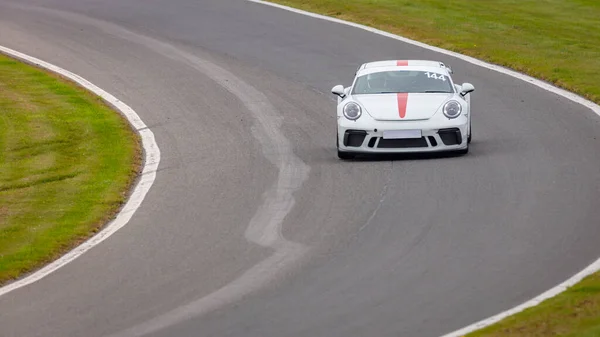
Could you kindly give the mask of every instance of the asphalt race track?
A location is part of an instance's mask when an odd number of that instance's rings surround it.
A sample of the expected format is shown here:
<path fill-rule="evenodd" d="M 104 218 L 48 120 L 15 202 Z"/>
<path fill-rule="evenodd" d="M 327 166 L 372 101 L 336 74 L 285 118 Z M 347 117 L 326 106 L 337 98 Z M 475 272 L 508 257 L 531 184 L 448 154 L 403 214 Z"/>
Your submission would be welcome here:
<path fill-rule="evenodd" d="M 411 336 L 436 337 L 515 306 L 567 279 L 600 256 L 600 209 L 597 205 L 600 192 L 600 118 L 588 109 L 529 84 L 459 60 L 356 29 L 240 0 L 0 0 L 0 44 L 42 59 L 79 74 L 130 105 L 154 132 L 162 157 L 155 184 L 129 224 L 107 240 L 63 268 L 40 281 L 0 297 L 0 337 L 200 336 L 289 337 Z M 473 82 L 473 144 L 466 157 L 399 157 L 343 162 L 336 159 L 334 98 L 328 91 L 336 84 L 348 84 L 360 63 L 377 59 L 436 59 L 452 65 L 457 83 Z"/>

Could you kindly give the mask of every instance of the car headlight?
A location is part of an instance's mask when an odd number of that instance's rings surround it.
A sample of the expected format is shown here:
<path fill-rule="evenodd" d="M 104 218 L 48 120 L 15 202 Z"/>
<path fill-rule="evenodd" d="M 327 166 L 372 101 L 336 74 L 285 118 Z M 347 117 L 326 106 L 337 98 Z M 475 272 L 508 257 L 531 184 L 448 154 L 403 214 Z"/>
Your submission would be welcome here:
<path fill-rule="evenodd" d="M 345 105 L 343 109 L 343 113 L 346 118 L 350 120 L 356 120 L 360 117 L 362 113 L 361 108 L 358 104 L 353 102 L 350 102 Z"/>
<path fill-rule="evenodd" d="M 452 119 L 457 117 L 461 114 L 462 110 L 462 105 L 458 102 L 454 100 L 453 100 L 446 102 L 443 108 L 443 112 L 445 116 Z"/>

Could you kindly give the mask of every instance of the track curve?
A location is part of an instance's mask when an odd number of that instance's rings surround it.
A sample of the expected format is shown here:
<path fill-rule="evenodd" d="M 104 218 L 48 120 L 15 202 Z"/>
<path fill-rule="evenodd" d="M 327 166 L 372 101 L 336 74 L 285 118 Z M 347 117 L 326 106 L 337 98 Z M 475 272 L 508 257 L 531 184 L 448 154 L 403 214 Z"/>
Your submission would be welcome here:
<path fill-rule="evenodd" d="M 595 205 L 600 189 L 599 118 L 585 108 L 523 82 L 449 57 L 351 28 L 237 0 L 125 0 L 0 0 L 0 43 L 48 61 L 86 77 L 132 106 L 154 132 L 163 153 L 155 185 L 128 226 L 71 264 L 43 280 L 0 297 L 1 336 L 132 336 L 141 331 L 156 336 L 438 336 L 509 308 L 556 285 L 597 258 L 600 210 Z M 357 65 L 370 59 L 417 58 L 439 59 L 453 66 L 457 81 L 474 83 L 474 138 L 469 156 L 453 158 L 395 158 L 347 163 L 335 159 L 333 98 L 327 93 L 334 84 L 349 82 Z M 308 252 L 290 268 L 269 278 L 239 282 L 235 299 L 226 287 L 245 277 L 248 271 L 276 255 L 277 248 L 248 241 L 248 227 L 280 177 L 281 168 L 264 149 L 283 140 L 253 135 L 261 116 L 280 122 L 263 130 L 279 129 L 290 146 L 275 150 L 274 155 L 298 157 L 289 167 L 306 167 L 306 178 L 297 186 L 279 186 L 295 200 L 276 231 Z M 225 288 L 212 308 L 206 311 L 202 300 Z M 273 114 L 252 113 L 252 103 L 264 108 L 267 101 Z M 272 264 L 263 273 L 281 271 L 279 264 Z M 252 89 L 265 99 L 242 96 Z M 234 76 L 210 73 L 216 67 Z M 239 82 L 249 86 L 238 93 Z"/>

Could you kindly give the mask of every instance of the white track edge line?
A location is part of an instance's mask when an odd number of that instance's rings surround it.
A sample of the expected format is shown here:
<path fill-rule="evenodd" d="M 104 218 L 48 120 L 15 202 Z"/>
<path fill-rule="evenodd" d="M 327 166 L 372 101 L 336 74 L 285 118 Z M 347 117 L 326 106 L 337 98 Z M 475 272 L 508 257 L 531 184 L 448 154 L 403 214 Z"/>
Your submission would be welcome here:
<path fill-rule="evenodd" d="M 341 24 L 361 29 L 377 34 L 439 53 L 454 57 L 478 66 L 498 72 L 529 83 L 591 109 L 593 112 L 600 116 L 600 106 L 576 94 L 560 88 L 525 74 L 480 60 L 475 58 L 413 40 L 394 34 L 363 25 L 298 9 L 261 0 L 246 0 L 246 1 L 269 6 L 311 17 Z M 536 305 L 563 292 L 580 281 L 584 278 L 600 270 L 600 259 L 598 259 L 580 272 L 558 285 L 520 305 L 491 317 L 487 318 L 458 330 L 440 337 L 460 337 L 471 332 L 484 328 L 498 322 L 507 317 L 511 316 Z"/>
<path fill-rule="evenodd" d="M 0 296 L 38 281 L 42 279 L 76 259 L 92 248 L 99 244 L 126 225 L 139 207 L 153 184 L 155 179 L 160 160 L 160 151 L 153 134 L 133 109 L 109 93 L 98 87 L 80 76 L 54 65 L 36 58 L 0 45 L 0 52 L 29 64 L 51 71 L 71 80 L 100 97 L 124 116 L 140 136 L 144 153 L 143 160 L 143 168 L 137 182 L 128 199 L 115 218 L 111 221 L 99 232 L 58 259 L 22 279 L 10 283 L 0 289 Z"/>

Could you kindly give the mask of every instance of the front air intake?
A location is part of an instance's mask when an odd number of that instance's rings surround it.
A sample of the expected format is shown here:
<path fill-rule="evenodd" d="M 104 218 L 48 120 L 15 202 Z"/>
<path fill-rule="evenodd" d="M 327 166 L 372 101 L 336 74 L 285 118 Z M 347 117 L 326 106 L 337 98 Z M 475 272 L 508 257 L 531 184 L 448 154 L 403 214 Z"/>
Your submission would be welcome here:
<path fill-rule="evenodd" d="M 457 128 L 450 128 L 448 129 L 439 129 L 438 133 L 443 143 L 447 146 L 454 145 L 458 145 L 462 143 L 462 136 L 460 130 Z"/>
<path fill-rule="evenodd" d="M 367 134 L 367 132 L 363 130 L 347 130 L 344 135 L 344 146 L 349 147 L 360 147 L 362 144 Z"/>
<path fill-rule="evenodd" d="M 380 138 L 379 142 L 377 146 L 379 148 L 417 148 L 428 147 L 427 140 L 423 137 L 415 139 L 388 139 Z"/>

